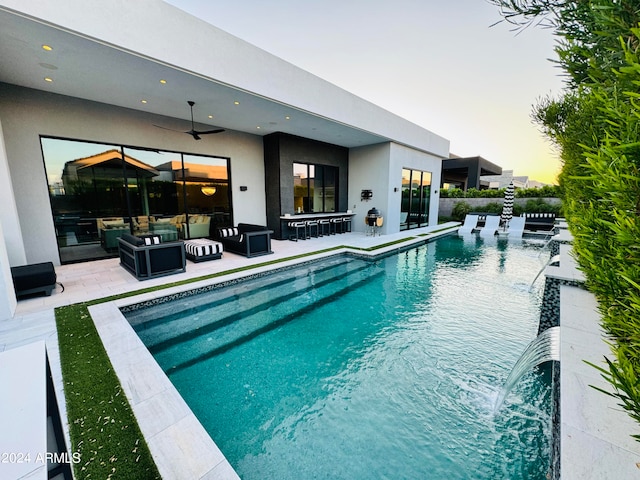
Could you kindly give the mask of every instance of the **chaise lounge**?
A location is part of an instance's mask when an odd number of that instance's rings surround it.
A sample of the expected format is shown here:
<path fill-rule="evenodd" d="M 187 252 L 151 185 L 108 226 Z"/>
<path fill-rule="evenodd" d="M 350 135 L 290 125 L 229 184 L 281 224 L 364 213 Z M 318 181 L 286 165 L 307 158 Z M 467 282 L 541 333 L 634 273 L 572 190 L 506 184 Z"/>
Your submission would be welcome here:
<path fill-rule="evenodd" d="M 124 233 L 118 240 L 118 248 L 121 266 L 126 269 L 139 280 L 143 280 L 165 275 L 182 272 L 186 270 L 185 242 L 177 241 L 162 243 L 160 236 L 149 236 L 139 237 Z"/>
<path fill-rule="evenodd" d="M 271 245 L 271 235 L 273 231 L 264 226 L 249 224 L 239 223 L 237 227 L 221 228 L 217 229 L 217 237 L 224 247 L 224 251 L 237 253 L 246 256 L 248 258 L 261 255 L 272 254 Z"/>

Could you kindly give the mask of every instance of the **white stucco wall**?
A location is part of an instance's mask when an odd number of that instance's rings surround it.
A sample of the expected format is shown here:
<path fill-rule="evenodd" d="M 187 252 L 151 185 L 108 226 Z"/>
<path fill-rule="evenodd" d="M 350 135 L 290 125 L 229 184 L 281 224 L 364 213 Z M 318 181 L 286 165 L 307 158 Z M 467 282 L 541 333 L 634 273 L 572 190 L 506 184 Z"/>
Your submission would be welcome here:
<path fill-rule="evenodd" d="M 386 220 L 389 209 L 389 165 L 390 147 L 389 143 L 368 146 L 351 149 L 349 153 L 349 208 L 356 214 L 352 226 L 352 230 L 363 232 L 365 228 L 364 219 L 369 209 L 376 207 L 381 213 L 386 218 L 381 233 L 386 233 L 389 226 Z M 361 193 L 363 189 L 372 190 L 373 196 L 371 200 L 365 201 L 361 200 Z"/>
<path fill-rule="evenodd" d="M 162 150 L 227 157 L 231 158 L 232 197 L 235 222 L 266 224 L 266 207 L 264 187 L 264 167 L 262 137 L 231 131 L 205 137 L 197 142 L 187 135 L 162 130 L 152 125 L 166 123 L 167 119 L 142 112 L 8 85 L 0 83 L 0 116 L 13 191 L 18 192 L 15 198 L 16 210 L 7 214 L 3 208 L 3 219 L 8 254 L 12 265 L 48 261 L 59 263 L 57 246 L 40 143 L 40 135 L 53 136 L 91 141 L 156 148 Z M 6 228 L 16 229 L 18 224 L 23 241 L 14 242 Z M 239 192 L 240 185 L 247 186 L 247 192 Z M 6 205 L 10 205 L 14 198 L 8 198 Z M 19 250 L 24 242 L 24 254 Z M 5 196 L 9 190 L 0 189 Z"/>
<path fill-rule="evenodd" d="M 438 216 L 439 187 L 441 172 L 441 162 L 440 158 L 418 150 L 394 143 L 385 143 L 350 150 L 349 179 L 349 206 L 357 215 L 353 228 L 357 231 L 364 231 L 365 227 L 363 219 L 369 209 L 375 207 L 380 211 L 384 218 L 384 223 L 381 234 L 395 233 L 399 231 L 402 194 L 402 168 L 408 168 L 432 172 L 432 187 L 429 214 L 429 225 L 436 225 Z M 373 199 L 367 202 L 360 200 L 360 193 L 362 189 L 373 189 Z"/>
<path fill-rule="evenodd" d="M 2 119 L 0 116 L 0 206 L 0 222 L 4 231 L 2 246 L 0 246 L 8 257 L 10 264 L 16 266 L 22 265 L 26 263 L 26 255 L 23 245 L 22 236 L 13 187 L 11 179 L 8 156 L 6 151 L 2 123 Z"/>

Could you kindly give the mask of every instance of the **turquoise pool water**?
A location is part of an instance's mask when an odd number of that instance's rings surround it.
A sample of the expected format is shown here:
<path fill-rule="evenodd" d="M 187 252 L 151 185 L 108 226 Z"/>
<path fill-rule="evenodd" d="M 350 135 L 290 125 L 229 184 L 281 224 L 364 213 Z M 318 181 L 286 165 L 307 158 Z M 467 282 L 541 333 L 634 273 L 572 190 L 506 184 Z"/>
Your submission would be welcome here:
<path fill-rule="evenodd" d="M 496 414 L 493 407 L 510 369 L 537 332 L 542 282 L 529 292 L 529 284 L 544 262 L 537 247 L 489 239 L 448 237 L 418 248 L 372 262 L 346 257 L 335 258 L 167 304 L 127 314 L 130 322 L 243 480 L 264 479 L 544 479 L 549 466 L 550 446 L 551 390 L 548 372 L 532 371 L 514 389 Z"/>

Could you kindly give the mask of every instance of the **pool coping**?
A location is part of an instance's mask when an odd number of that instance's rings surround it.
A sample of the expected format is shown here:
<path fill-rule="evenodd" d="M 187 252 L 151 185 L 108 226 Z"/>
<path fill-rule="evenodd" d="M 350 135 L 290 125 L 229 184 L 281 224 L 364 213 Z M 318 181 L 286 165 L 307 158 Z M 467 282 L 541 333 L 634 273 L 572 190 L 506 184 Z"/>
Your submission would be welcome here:
<path fill-rule="evenodd" d="M 328 257 L 347 254 L 372 260 L 417 247 L 457 232 L 457 228 L 449 228 L 409 238 L 405 242 L 395 243 L 371 251 L 346 246 L 319 253 L 311 253 L 305 256 L 215 277 L 89 306 L 89 312 L 115 371 L 162 477 L 176 479 L 236 480 L 240 478 L 138 336 L 123 314 L 121 309 L 140 303 L 154 302 L 161 298 L 209 287 L 216 284 L 252 278 L 279 270 L 319 261 Z"/>

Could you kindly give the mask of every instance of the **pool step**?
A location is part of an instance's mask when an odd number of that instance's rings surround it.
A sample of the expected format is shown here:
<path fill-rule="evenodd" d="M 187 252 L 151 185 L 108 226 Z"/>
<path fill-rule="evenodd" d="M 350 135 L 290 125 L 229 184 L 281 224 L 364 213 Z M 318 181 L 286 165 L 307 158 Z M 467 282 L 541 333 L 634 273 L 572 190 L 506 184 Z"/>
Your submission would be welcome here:
<path fill-rule="evenodd" d="M 169 373 L 174 372 L 229 350 L 249 340 L 298 318 L 324 304 L 335 301 L 346 294 L 371 281 L 372 277 L 385 273 L 371 265 L 365 265 L 351 270 L 346 274 L 336 276 L 319 283 L 303 292 L 295 292 L 275 298 L 256 307 L 251 312 L 237 311 L 228 316 L 216 319 L 205 327 L 181 334 L 150 347 L 149 348 L 160 365 Z"/>
<path fill-rule="evenodd" d="M 193 337 L 223 326 L 226 318 L 227 323 L 232 322 L 240 311 L 246 316 L 297 294 L 326 283 L 335 281 L 336 277 L 348 275 L 363 268 L 363 263 L 346 260 L 341 262 L 334 261 L 329 265 L 313 265 L 309 269 L 297 272 L 296 276 L 291 276 L 291 272 L 287 272 L 244 282 L 206 294 L 198 295 L 174 302 L 165 309 L 168 315 L 159 314 L 150 316 L 151 311 L 143 311 L 141 315 L 127 315 L 130 322 L 145 344 L 152 352 L 156 349 L 161 349 L 164 343 Z"/>

